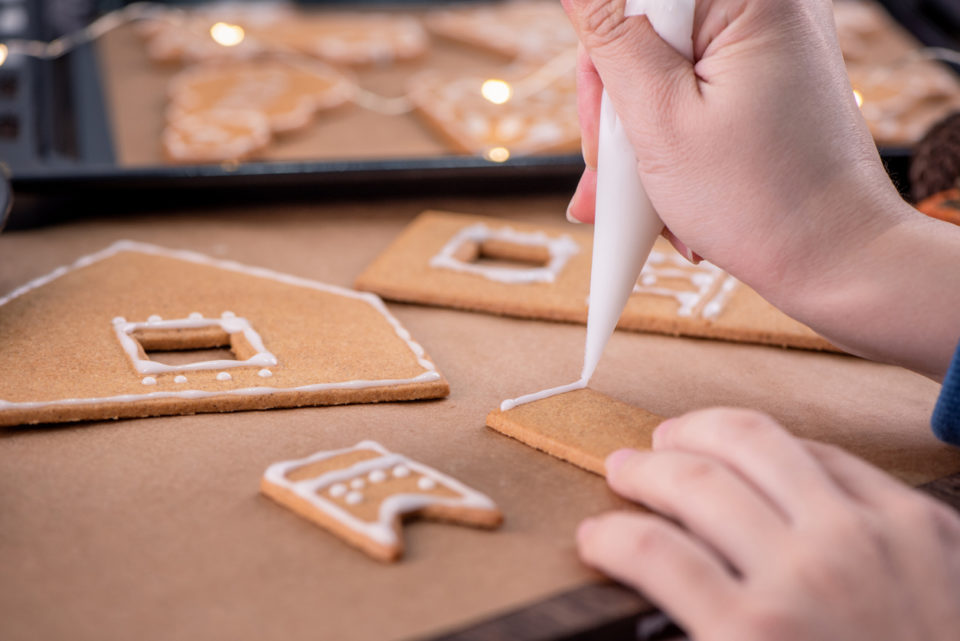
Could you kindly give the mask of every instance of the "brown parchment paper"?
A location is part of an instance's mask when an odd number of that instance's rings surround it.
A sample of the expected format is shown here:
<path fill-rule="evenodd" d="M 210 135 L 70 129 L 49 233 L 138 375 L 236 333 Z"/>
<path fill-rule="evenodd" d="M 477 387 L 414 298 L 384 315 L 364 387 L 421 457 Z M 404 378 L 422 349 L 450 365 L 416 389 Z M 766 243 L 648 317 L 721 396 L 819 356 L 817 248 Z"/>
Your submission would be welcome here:
<path fill-rule="evenodd" d="M 503 399 L 572 380 L 580 372 L 584 329 L 578 326 L 394 304 L 389 308 L 426 348 L 450 382 L 453 394 L 444 401 L 213 414 L 0 431 L 0 617 L 3 639 L 330 639 L 345 640 L 423 638 L 516 608 L 597 579 L 576 558 L 572 533 L 582 518 L 623 505 L 598 477 L 483 427 L 485 415 Z M 621 332 L 614 337 L 592 383 L 595 389 L 665 417 L 716 404 L 754 407 L 769 412 L 798 433 L 842 444 L 914 484 L 960 471 L 960 453 L 935 442 L 926 424 L 939 386 L 910 372 L 845 356 Z M 346 286 L 418 212 L 432 207 L 541 222 L 562 220 L 566 195 L 478 199 L 446 198 L 192 210 L 185 197 L 183 211 L 87 220 L 50 228 L 0 234 L 0 293 L 123 238 L 188 249 Z M 381 565 L 257 493 L 260 476 L 270 463 L 353 444 L 365 437 L 435 467 L 490 495 L 505 513 L 505 525 L 495 533 L 433 523 L 414 523 L 406 527 L 407 556 L 396 566 Z"/>
<path fill-rule="evenodd" d="M 274 137 L 270 144 L 251 159 L 260 161 L 386 159 L 442 156 L 459 154 L 445 140 L 442 133 L 434 130 L 416 113 L 390 115 L 349 103 L 332 110 L 318 112 L 309 126 Z M 103 36 L 97 43 L 98 57 L 113 134 L 117 162 L 122 166 L 146 166 L 171 163 L 164 157 L 161 142 L 169 79 L 182 68 L 180 64 L 151 62 L 147 56 L 143 42 L 133 26 L 124 26 Z M 452 74 L 500 77 L 511 64 L 508 59 L 431 34 L 431 45 L 427 54 L 418 59 L 387 65 L 344 67 L 362 89 L 387 98 L 405 96 L 407 83 L 418 72 L 429 69 Z M 552 153 L 578 152 L 579 144 L 566 149 L 556 150 Z"/>

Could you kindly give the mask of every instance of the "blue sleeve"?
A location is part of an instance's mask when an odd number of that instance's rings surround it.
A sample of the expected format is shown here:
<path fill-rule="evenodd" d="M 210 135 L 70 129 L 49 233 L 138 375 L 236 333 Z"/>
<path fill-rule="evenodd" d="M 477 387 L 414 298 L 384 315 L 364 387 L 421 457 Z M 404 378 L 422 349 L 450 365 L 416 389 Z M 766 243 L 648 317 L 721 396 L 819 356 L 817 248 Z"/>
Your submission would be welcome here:
<path fill-rule="evenodd" d="M 942 389 L 931 419 L 931 424 L 934 434 L 941 440 L 951 444 L 960 446 L 960 346 L 959 344 L 943 383 Z"/>

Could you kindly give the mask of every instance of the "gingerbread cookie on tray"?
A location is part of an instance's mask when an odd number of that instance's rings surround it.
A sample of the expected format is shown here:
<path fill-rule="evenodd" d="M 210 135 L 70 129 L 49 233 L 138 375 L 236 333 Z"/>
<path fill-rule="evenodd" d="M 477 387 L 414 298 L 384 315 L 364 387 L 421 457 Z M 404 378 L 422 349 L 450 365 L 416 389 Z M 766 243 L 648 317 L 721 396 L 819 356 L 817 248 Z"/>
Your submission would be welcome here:
<path fill-rule="evenodd" d="M 351 97 L 354 86 L 343 74 L 321 63 L 274 59 L 212 63 L 191 68 L 173 77 L 168 88 L 169 104 L 163 141 L 166 154 L 172 160 L 188 162 L 228 160 L 246 157 L 268 144 L 273 133 L 286 132 L 309 125 L 317 111 L 338 107 Z"/>
<path fill-rule="evenodd" d="M 388 248 L 355 280 L 356 287 L 394 300 L 458 308 L 516 317 L 586 323 L 593 236 L 587 228 L 569 226 L 537 226 L 487 217 L 441 212 L 425 212 L 412 222 Z M 783 314 L 752 290 L 710 263 L 690 264 L 662 239 L 655 247 L 620 320 L 620 329 L 814 349 L 837 349 L 807 327 Z"/>
<path fill-rule="evenodd" d="M 569 68 L 562 67 L 556 72 L 549 68 L 529 69 L 516 69 L 502 79 L 452 75 L 426 71 L 414 76 L 408 84 L 408 96 L 422 118 L 460 151 L 483 156 L 499 163 L 511 157 L 540 152 L 571 152 L 579 149 L 580 133 L 577 111 L 575 78 L 573 72 L 574 57 L 570 57 Z"/>
<path fill-rule="evenodd" d="M 123 241 L 31 282 L 0 299 L 0 421 L 0 426 L 37 423 L 436 398 L 447 396 L 449 387 L 432 362 L 376 296 L 190 252 Z"/>
<path fill-rule="evenodd" d="M 514 0 L 505 2 L 490 3 L 433 11 L 426 15 L 425 24 L 430 31 L 439 35 L 516 59 L 543 61 L 577 49 L 578 41 L 576 34 L 560 3 L 547 0 Z"/>
<path fill-rule="evenodd" d="M 241 60 L 261 55 L 299 53 L 342 65 L 359 65 L 411 59 L 423 55 L 428 49 L 429 41 L 425 30 L 415 16 L 377 12 L 303 11 L 287 6 L 254 3 L 237 5 L 231 4 L 189 9 L 171 9 L 158 11 L 156 17 L 141 24 L 139 31 L 145 40 L 149 57 L 158 62 L 204 62 L 218 60 Z"/>
<path fill-rule="evenodd" d="M 486 528 L 498 527 L 502 521 L 502 514 L 487 496 L 432 468 L 395 453 L 372 441 L 363 441 L 350 448 L 319 452 L 306 458 L 277 463 L 269 467 L 262 478 L 261 491 L 274 500 L 334 534 L 378 560 L 395 561 L 403 554 L 402 518 L 417 517 Z"/>

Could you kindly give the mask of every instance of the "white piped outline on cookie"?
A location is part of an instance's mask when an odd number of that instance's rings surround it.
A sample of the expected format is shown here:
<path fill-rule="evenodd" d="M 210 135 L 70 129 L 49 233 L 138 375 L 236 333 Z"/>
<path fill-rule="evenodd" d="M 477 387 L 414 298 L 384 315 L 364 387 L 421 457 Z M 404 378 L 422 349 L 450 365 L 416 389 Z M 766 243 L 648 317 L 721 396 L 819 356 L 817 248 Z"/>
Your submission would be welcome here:
<path fill-rule="evenodd" d="M 693 265 L 677 254 L 653 251 L 641 272 L 638 283 L 634 286 L 633 294 L 653 295 L 674 298 L 680 306 L 677 312 L 677 316 L 688 317 L 698 315 L 702 318 L 709 319 L 718 316 L 723 310 L 731 292 L 735 289 L 738 283 L 737 279 L 711 263 L 704 261 L 697 265 Z M 666 287 L 657 286 L 658 281 L 663 278 L 672 279 L 683 279 L 689 281 L 696 291 L 683 291 Z M 722 278 L 722 282 L 717 289 L 717 284 Z"/>
<path fill-rule="evenodd" d="M 193 400 L 226 395 L 248 396 L 295 392 L 311 392 L 335 389 L 361 389 L 438 381 L 441 377 L 434 364 L 425 358 L 423 348 L 411 338 L 410 334 L 388 310 L 382 300 L 377 295 L 352 290 L 274 271 L 269 269 L 244 265 L 235 261 L 214 259 L 200 253 L 184 250 L 172 250 L 144 243 L 122 240 L 98 252 L 77 259 L 72 265 L 60 267 L 19 287 L 0 299 L 0 307 L 21 296 L 75 270 L 91 265 L 124 251 L 171 258 L 271 280 L 294 286 L 316 290 L 366 302 L 384 317 L 398 335 L 407 345 L 424 371 L 415 377 L 402 379 L 360 380 L 310 384 L 287 388 L 262 386 L 212 391 L 181 389 L 174 391 L 160 391 L 142 394 L 126 394 L 104 397 L 42 401 L 18 402 L 0 399 L 0 410 L 17 409 L 34 409 L 50 407 L 97 404 L 111 402 L 135 402 L 155 399 L 174 398 Z"/>
<path fill-rule="evenodd" d="M 278 365 L 277 357 L 266 349 L 260 336 L 253 328 L 247 319 L 234 316 L 225 316 L 219 319 L 205 318 L 192 316 L 184 319 L 154 320 L 148 319 L 146 323 L 128 322 L 121 318 L 115 318 L 113 322 L 118 339 L 137 371 L 143 374 L 153 374 L 194 370 L 222 369 L 235 367 L 254 366 L 264 367 Z M 142 329 L 193 329 L 218 326 L 227 334 L 242 333 L 247 342 L 257 352 L 246 360 L 219 360 L 203 361 L 179 365 L 169 365 L 141 357 L 139 345 L 132 335 L 135 331 Z"/>
<path fill-rule="evenodd" d="M 496 510 L 496 506 L 489 497 L 430 467 L 388 450 L 375 441 L 365 440 L 352 447 L 336 450 L 319 452 L 305 458 L 275 463 L 266 470 L 264 477 L 267 482 L 289 490 L 318 510 L 336 519 L 354 531 L 382 545 L 390 546 L 398 544 L 398 537 L 393 525 L 400 515 L 422 509 L 431 505 Z M 392 469 L 398 466 L 416 472 L 435 483 L 431 490 L 441 486 L 459 494 L 459 497 L 446 497 L 429 494 L 400 493 L 387 497 L 380 505 L 377 521 L 371 522 L 362 520 L 328 499 L 321 492 L 330 487 L 330 494 L 335 497 L 344 496 L 349 481 L 369 475 L 374 472 Z M 333 457 L 362 450 L 372 450 L 378 452 L 380 456 L 358 462 L 344 469 L 327 472 L 317 477 L 296 481 L 289 480 L 286 476 L 292 470 Z M 354 500 L 352 505 L 363 501 L 362 494 Z"/>
<path fill-rule="evenodd" d="M 567 235 L 551 238 L 542 232 L 520 232 L 508 227 L 493 229 L 482 223 L 477 223 L 464 228 L 452 237 L 439 253 L 430 259 L 429 265 L 434 268 L 447 269 L 478 275 L 490 280 L 512 284 L 545 283 L 552 283 L 571 257 L 580 251 L 579 245 Z M 549 252 L 550 260 L 544 267 L 512 268 L 475 264 L 458 259 L 455 255 L 459 248 L 469 242 L 478 243 L 494 240 L 523 245 L 543 247 Z"/>

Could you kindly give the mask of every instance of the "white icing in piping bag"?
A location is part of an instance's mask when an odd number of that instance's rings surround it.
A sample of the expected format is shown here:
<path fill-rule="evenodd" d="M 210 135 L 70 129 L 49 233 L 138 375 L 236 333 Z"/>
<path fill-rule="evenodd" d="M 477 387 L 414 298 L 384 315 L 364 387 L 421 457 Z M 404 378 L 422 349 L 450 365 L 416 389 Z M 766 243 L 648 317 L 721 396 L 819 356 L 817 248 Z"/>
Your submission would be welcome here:
<path fill-rule="evenodd" d="M 602 96 L 599 132 L 597 194 L 588 319 L 583 369 L 579 381 L 506 401 L 501 404 L 501 410 L 505 411 L 522 404 L 586 387 L 596 368 L 656 239 L 664 226 L 649 200 L 638 175 L 636 156 L 605 89 Z M 626 0 L 625 16 L 646 15 L 655 31 L 676 50 L 689 59 L 693 58 L 692 36 L 695 0 Z"/>
<path fill-rule="evenodd" d="M 599 130 L 599 146 L 594 237 L 586 344 L 581 381 L 585 386 L 593 374 L 653 246 L 663 228 L 663 224 L 646 194 L 637 172 L 636 156 L 605 89 L 602 96 Z M 626 0 L 625 16 L 646 15 L 655 31 L 671 46 L 690 60 L 693 56 L 692 31 L 695 0 Z"/>

